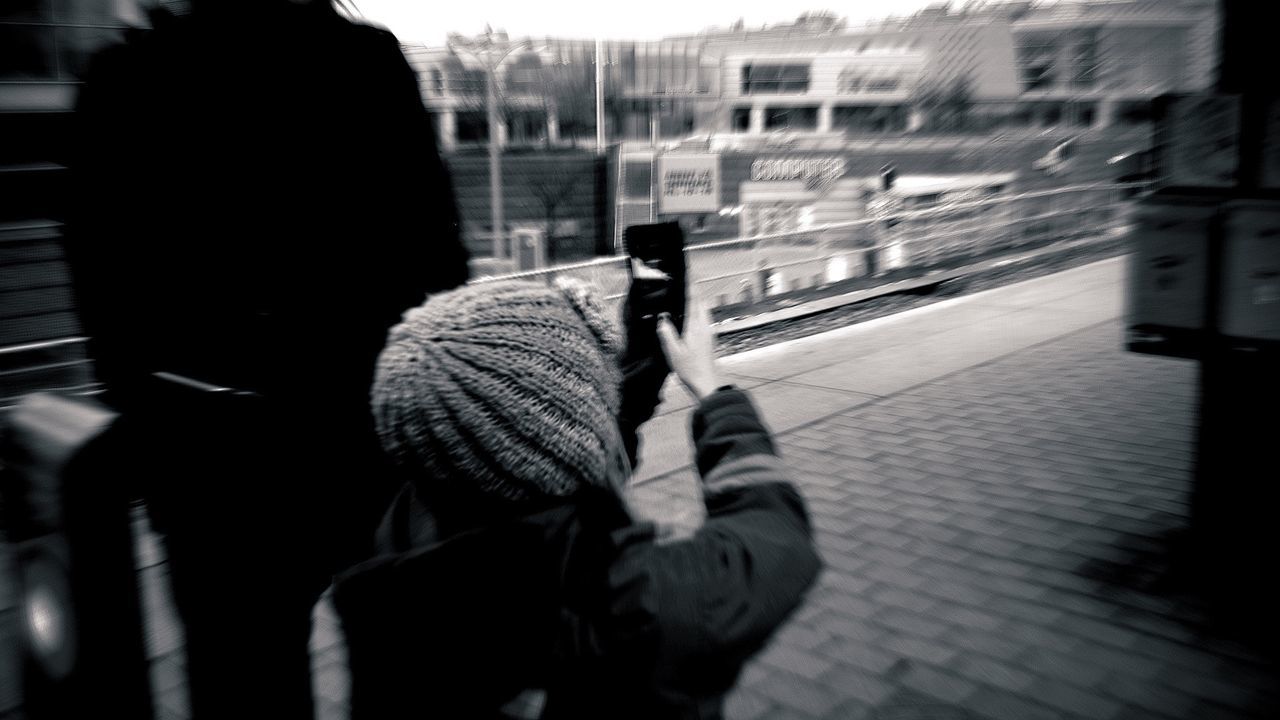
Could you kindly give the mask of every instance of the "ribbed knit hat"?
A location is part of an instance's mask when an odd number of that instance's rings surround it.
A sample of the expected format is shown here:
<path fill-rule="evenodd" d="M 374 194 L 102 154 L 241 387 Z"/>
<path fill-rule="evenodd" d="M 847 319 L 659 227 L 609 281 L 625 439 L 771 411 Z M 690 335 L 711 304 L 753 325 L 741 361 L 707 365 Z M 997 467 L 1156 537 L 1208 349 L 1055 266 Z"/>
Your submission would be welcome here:
<path fill-rule="evenodd" d="M 370 401 L 382 447 L 420 482 L 468 483 L 488 496 L 516 502 L 568 496 L 585 484 L 603 484 L 618 443 L 616 416 L 619 407 L 620 377 L 617 361 L 622 342 L 620 333 L 589 284 L 559 279 L 554 287 L 532 282 L 509 281 L 475 284 L 430 297 L 423 305 L 409 311 L 391 331 L 379 359 Z"/>

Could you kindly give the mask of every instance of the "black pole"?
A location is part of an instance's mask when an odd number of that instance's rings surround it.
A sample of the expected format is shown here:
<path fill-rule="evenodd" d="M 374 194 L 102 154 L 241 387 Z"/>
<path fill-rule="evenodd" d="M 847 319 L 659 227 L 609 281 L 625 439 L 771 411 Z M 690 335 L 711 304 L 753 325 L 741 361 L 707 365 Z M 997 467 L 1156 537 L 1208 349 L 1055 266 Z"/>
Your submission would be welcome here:
<path fill-rule="evenodd" d="M 1223 252 L 1228 239 L 1225 214 L 1216 220 L 1209 242 L 1206 325 L 1202 346 L 1199 380 L 1199 421 L 1192 505 L 1191 543 L 1203 586 L 1233 618 L 1250 623 L 1251 629 L 1275 637 L 1277 624 L 1270 609 L 1274 597 L 1266 568 L 1273 558 L 1277 534 L 1272 528 L 1280 500 L 1280 483 L 1276 482 L 1275 413 L 1280 410 L 1280 358 L 1272 347 L 1246 347 L 1223 332 L 1222 301 L 1225 288 Z M 1241 116 L 1237 186 L 1232 192 L 1234 199 L 1269 196 L 1259 185 L 1266 110 L 1275 92 L 1267 85 L 1268 43 L 1263 37 L 1267 4 L 1237 0 L 1221 0 L 1217 92 L 1241 97 Z"/>

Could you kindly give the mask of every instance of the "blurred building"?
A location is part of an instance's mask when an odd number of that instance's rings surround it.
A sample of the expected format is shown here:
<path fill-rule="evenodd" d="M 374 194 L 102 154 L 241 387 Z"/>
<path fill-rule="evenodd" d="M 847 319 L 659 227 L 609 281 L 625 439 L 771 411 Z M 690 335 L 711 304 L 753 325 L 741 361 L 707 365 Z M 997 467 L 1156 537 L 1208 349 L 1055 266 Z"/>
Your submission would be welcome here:
<path fill-rule="evenodd" d="M 780 132 L 851 135 L 966 131 L 1037 127 L 1095 128 L 1148 122 L 1149 101 L 1160 93 L 1208 88 L 1213 72 L 1217 6 L 1210 0 L 1122 0 L 1039 4 L 1027 2 L 971 3 L 956 11 L 941 3 L 912 15 L 854 27 L 828 13 L 806 13 L 790 24 L 756 29 L 735 26 L 647 42 L 613 41 L 604 44 L 606 128 L 609 141 L 661 143 L 665 140 L 717 133 L 762 134 Z M 594 42 L 547 38 L 526 40 L 526 49 L 502 67 L 497 84 L 510 94 L 502 140 L 510 144 L 537 142 L 585 143 L 594 141 Z M 436 115 L 444 147 L 487 141 L 483 105 L 485 72 L 473 58 L 447 48 L 408 48 L 423 80 L 424 96 Z M 587 102 L 569 100 L 573 91 L 587 95 Z M 592 132 L 563 133 L 565 126 Z"/>
<path fill-rule="evenodd" d="M 922 147 L 911 139 L 1035 137 L 1048 132 L 1051 144 L 1082 133 L 1147 141 L 1153 98 L 1165 93 L 1209 88 L 1216 56 L 1217 11 L 1213 0 L 1091 0 L 1047 5 L 1028 2 L 969 3 L 959 10 L 940 3 L 912 15 L 853 26 L 829 12 L 804 13 L 793 22 L 763 29 L 732 26 L 650 41 L 609 41 L 602 44 L 604 134 L 611 149 L 603 183 L 609 199 L 588 218 L 585 205 L 564 229 L 592 227 L 598 252 L 616 246 L 624 226 L 679 216 L 693 234 L 709 239 L 751 234 L 780 212 L 800 228 L 800 208 L 813 208 L 812 223 L 850 220 L 882 162 L 902 160 L 892 148 Z M 494 73 L 500 116 L 496 134 L 506 153 L 590 151 L 595 145 L 595 42 L 557 38 L 513 40 L 499 33 L 490 40 L 498 53 L 511 52 Z M 462 179 L 459 189 L 473 249 L 485 255 L 488 211 L 487 173 L 477 155 L 488 143 L 485 85 L 490 71 L 462 37 L 445 47 L 407 47 L 448 159 Z M 662 156 L 673 152 L 715 155 L 716 201 L 666 212 Z M 751 172 L 756 162 L 841 163 L 848 171 L 831 186 L 778 198 Z M 965 173 L 1006 172 L 1032 162 L 1020 155 L 1047 148 L 1006 144 L 1008 162 L 984 163 L 957 153 L 946 155 L 951 171 Z M 546 192 L 543 180 L 504 170 L 505 185 L 518 196 Z M 511 222 L 539 222 L 541 202 L 504 202 Z M 934 173 L 937 154 L 913 172 Z M 674 178 L 688 178 L 690 170 L 677 170 Z M 593 244 L 579 237 L 580 249 Z"/>
<path fill-rule="evenodd" d="M 1098 3 L 1060 3 L 1054 6 L 1018 9 L 1012 26 L 1019 86 L 1020 117 L 1041 125 L 1062 122 L 1086 126 L 1148 121 L 1149 101 L 1162 93 L 1202 90 L 1211 87 L 1214 70 L 1217 14 L 1216 3 L 1198 0 L 1133 1 Z"/>

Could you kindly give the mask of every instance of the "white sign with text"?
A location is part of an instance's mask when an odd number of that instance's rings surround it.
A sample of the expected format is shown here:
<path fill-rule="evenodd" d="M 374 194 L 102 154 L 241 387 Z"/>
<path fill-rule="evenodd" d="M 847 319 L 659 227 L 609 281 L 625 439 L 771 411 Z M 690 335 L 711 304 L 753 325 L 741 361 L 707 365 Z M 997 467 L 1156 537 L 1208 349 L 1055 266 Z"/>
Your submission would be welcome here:
<path fill-rule="evenodd" d="M 664 214 L 717 212 L 720 208 L 720 173 L 719 156 L 712 154 L 661 155 L 658 162 L 658 181 L 657 186 L 659 203 L 658 212 Z"/>

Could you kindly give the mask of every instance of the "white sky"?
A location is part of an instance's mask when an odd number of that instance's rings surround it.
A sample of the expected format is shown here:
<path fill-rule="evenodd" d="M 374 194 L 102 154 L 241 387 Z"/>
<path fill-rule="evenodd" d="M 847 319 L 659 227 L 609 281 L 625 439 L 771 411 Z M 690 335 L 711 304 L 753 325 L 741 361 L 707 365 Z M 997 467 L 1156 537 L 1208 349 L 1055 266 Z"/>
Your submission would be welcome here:
<path fill-rule="evenodd" d="M 714 25 L 726 27 L 741 17 L 748 28 L 790 22 L 805 10 L 830 10 L 853 25 L 870 19 L 909 14 L 937 0 L 826 0 L 826 4 L 810 4 L 809 0 L 793 3 L 783 0 L 558 0 L 352 0 L 367 20 L 387 27 L 403 42 L 424 42 L 430 45 L 443 45 L 447 33 L 479 34 L 487 22 L 496 30 L 505 30 L 513 37 L 555 36 L 584 39 L 590 38 L 652 40 L 668 35 L 694 33 Z"/>

